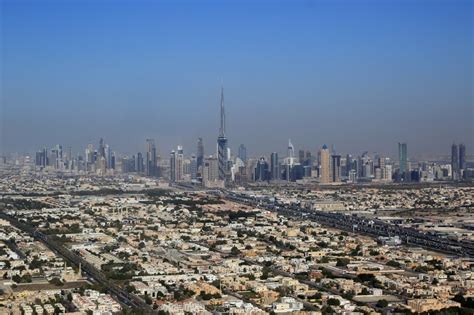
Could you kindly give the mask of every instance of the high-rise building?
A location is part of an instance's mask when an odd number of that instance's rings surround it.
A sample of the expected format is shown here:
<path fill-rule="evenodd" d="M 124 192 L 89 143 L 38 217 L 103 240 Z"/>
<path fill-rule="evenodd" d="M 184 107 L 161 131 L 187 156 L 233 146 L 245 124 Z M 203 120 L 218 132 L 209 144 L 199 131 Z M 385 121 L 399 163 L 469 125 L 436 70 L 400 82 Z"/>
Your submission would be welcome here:
<path fill-rule="evenodd" d="M 204 160 L 204 149 L 203 140 L 200 136 L 198 139 L 197 146 L 197 153 L 196 158 L 197 166 L 197 170 L 202 169 L 203 164 Z"/>
<path fill-rule="evenodd" d="M 176 182 L 176 153 L 173 149 L 170 154 L 170 182 Z"/>
<path fill-rule="evenodd" d="M 141 173 L 143 173 L 144 169 L 144 164 L 143 157 L 141 152 L 138 152 L 136 158 L 135 164 L 135 168 L 136 172 Z"/>
<path fill-rule="evenodd" d="M 191 180 L 195 181 L 196 179 L 197 181 L 197 160 L 196 155 L 192 154 L 191 157 L 190 164 L 190 168 Z"/>
<path fill-rule="evenodd" d="M 303 165 L 305 161 L 305 151 L 303 150 L 299 150 L 298 159 L 300 164 Z"/>
<path fill-rule="evenodd" d="M 94 157 L 94 152 L 93 145 L 89 143 L 85 151 L 85 163 L 86 169 L 87 171 L 91 171 L 92 166 L 95 162 Z"/>
<path fill-rule="evenodd" d="M 330 183 L 331 180 L 330 175 L 330 153 L 328 147 L 324 144 L 322 148 L 320 151 L 320 183 L 325 184 Z"/>
<path fill-rule="evenodd" d="M 274 152 L 272 153 L 271 154 L 271 162 L 270 160 L 271 168 L 271 179 L 274 180 L 280 180 L 280 167 L 278 157 L 278 153 Z"/>
<path fill-rule="evenodd" d="M 221 188 L 224 187 L 224 180 L 220 179 L 219 176 L 219 163 L 218 159 L 211 156 L 212 157 L 206 158 L 204 161 L 203 172 L 203 185 L 206 187 L 217 187 Z"/>
<path fill-rule="evenodd" d="M 146 159 L 145 168 L 145 172 L 146 176 L 156 176 L 157 162 L 157 155 L 155 143 L 154 139 L 146 139 L 147 148 Z"/>
<path fill-rule="evenodd" d="M 239 159 L 240 159 L 245 163 L 247 160 L 247 150 L 244 144 L 240 144 L 238 151 L 238 155 Z"/>
<path fill-rule="evenodd" d="M 461 170 L 465 170 L 466 168 L 466 150 L 465 145 L 461 143 L 460 145 L 459 143 L 459 169 Z"/>
<path fill-rule="evenodd" d="M 312 156 L 310 151 L 308 149 L 305 154 L 305 158 L 304 165 L 307 166 L 312 166 Z"/>
<path fill-rule="evenodd" d="M 402 177 L 406 180 L 408 180 L 409 174 L 408 164 L 407 145 L 406 143 L 398 143 L 399 159 L 399 173 L 400 177 Z"/>
<path fill-rule="evenodd" d="M 268 164 L 266 161 L 264 157 L 261 157 L 258 162 L 255 171 L 255 181 L 265 181 L 269 180 L 269 174 L 268 176 L 269 170 Z"/>
<path fill-rule="evenodd" d="M 355 170 L 354 159 L 353 161 L 352 155 L 348 154 L 346 156 L 346 166 L 345 171 L 346 169 L 345 176 L 348 177 L 349 177 L 351 170 Z"/>
<path fill-rule="evenodd" d="M 99 143 L 98 157 L 100 158 L 103 157 L 105 158 L 106 156 L 106 151 L 104 150 L 106 150 L 104 142 L 104 139 L 102 138 L 100 138 Z"/>
<path fill-rule="evenodd" d="M 289 164 L 293 165 L 294 163 L 295 154 L 294 153 L 294 147 L 290 139 L 288 143 L 288 148 L 287 152 L 288 152 L 287 154 L 289 162 L 288 164 Z"/>
<path fill-rule="evenodd" d="M 177 149 L 176 159 L 175 170 L 176 174 L 175 175 L 175 181 L 181 181 L 185 178 L 183 177 L 184 169 L 184 157 L 183 148 L 182 146 L 178 146 Z"/>
<path fill-rule="evenodd" d="M 332 158 L 331 169 L 331 181 L 334 182 L 340 182 L 341 178 L 341 156 L 339 155 L 332 155 L 331 158 Z"/>
<path fill-rule="evenodd" d="M 460 168 L 459 163 L 460 159 L 458 153 L 458 147 L 454 142 L 451 147 L 451 163 L 452 179 L 455 180 L 459 179 L 459 170 Z"/>
<path fill-rule="evenodd" d="M 218 164 L 218 170 L 219 180 L 225 181 L 227 173 L 227 150 L 228 142 L 225 133 L 225 120 L 224 97 L 223 88 L 221 89 L 220 112 L 220 125 L 219 134 L 217 142 L 218 150 L 217 154 Z"/>

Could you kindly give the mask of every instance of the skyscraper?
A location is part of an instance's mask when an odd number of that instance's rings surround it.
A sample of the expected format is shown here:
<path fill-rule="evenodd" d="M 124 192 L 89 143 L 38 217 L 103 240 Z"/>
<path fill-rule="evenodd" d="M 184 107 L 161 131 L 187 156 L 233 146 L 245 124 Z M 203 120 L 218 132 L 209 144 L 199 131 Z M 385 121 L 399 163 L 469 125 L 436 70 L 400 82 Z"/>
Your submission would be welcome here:
<path fill-rule="evenodd" d="M 325 184 L 330 182 L 330 153 L 328 147 L 324 144 L 322 148 L 320 151 L 320 183 L 321 183 Z"/>
<path fill-rule="evenodd" d="M 181 181 L 183 180 L 184 166 L 184 158 L 183 147 L 178 145 L 177 150 L 175 166 L 175 180 L 177 181 Z"/>
<path fill-rule="evenodd" d="M 459 163 L 460 159 L 458 155 L 458 147 L 454 142 L 451 147 L 451 160 L 452 178 L 453 180 L 457 180 L 459 177 Z"/>
<path fill-rule="evenodd" d="M 197 166 L 197 170 L 202 169 L 203 164 L 204 160 L 204 149 L 203 140 L 200 136 L 198 139 L 197 146 L 197 153 L 196 158 Z"/>
<path fill-rule="evenodd" d="M 403 177 L 406 181 L 408 178 L 408 171 L 407 167 L 408 163 L 407 152 L 407 144 L 405 143 L 398 143 L 399 159 L 399 173 L 400 177 Z"/>
<path fill-rule="evenodd" d="M 268 179 L 268 164 L 265 159 L 264 157 L 261 157 L 258 162 L 256 166 L 255 173 L 255 181 L 267 181 Z"/>
<path fill-rule="evenodd" d="M 238 157 L 245 163 L 247 160 L 247 152 L 246 148 L 244 144 L 240 144 L 238 151 Z"/>
<path fill-rule="evenodd" d="M 340 182 L 341 172 L 341 156 L 339 155 L 332 155 L 331 158 L 332 158 L 331 169 L 331 178 L 332 182 Z"/>
<path fill-rule="evenodd" d="M 271 154 L 271 162 L 270 160 L 271 168 L 271 179 L 274 180 L 280 180 L 280 169 L 278 157 L 278 153 L 274 152 L 272 153 Z"/>
<path fill-rule="evenodd" d="M 170 154 L 170 182 L 176 182 L 176 153 L 173 149 Z"/>
<path fill-rule="evenodd" d="M 190 166 L 190 170 L 191 178 L 193 181 L 197 180 L 197 159 L 195 155 L 193 154 L 191 155 Z"/>
<path fill-rule="evenodd" d="M 135 168 L 136 172 L 141 173 L 143 172 L 143 157 L 141 152 L 138 152 L 136 158 L 136 163 Z"/>
<path fill-rule="evenodd" d="M 154 139 L 146 139 L 147 149 L 146 157 L 145 172 L 146 176 L 156 176 L 157 161 L 156 148 Z"/>
<path fill-rule="evenodd" d="M 302 165 L 304 164 L 305 160 L 305 151 L 300 149 L 299 152 L 299 156 L 298 154 L 299 159 L 299 163 Z"/>
<path fill-rule="evenodd" d="M 291 141 L 291 138 L 288 143 L 288 151 L 287 149 L 289 162 L 288 164 L 294 164 L 294 156 L 295 158 L 294 151 L 294 147 Z"/>
<path fill-rule="evenodd" d="M 220 124 L 219 135 L 217 141 L 218 150 L 217 154 L 218 164 L 218 180 L 225 180 L 227 171 L 227 139 L 225 133 L 225 118 L 224 99 L 223 86 L 221 90 L 220 111 Z"/>
<path fill-rule="evenodd" d="M 219 166 L 218 159 L 214 157 L 210 157 L 205 159 L 203 167 L 203 173 L 202 177 L 203 185 L 206 187 L 217 187 L 222 188 L 224 185 L 224 181 L 219 179 Z"/>
<path fill-rule="evenodd" d="M 466 166 L 466 150 L 465 145 L 461 143 L 460 145 L 459 143 L 459 169 L 461 170 L 465 170 Z"/>

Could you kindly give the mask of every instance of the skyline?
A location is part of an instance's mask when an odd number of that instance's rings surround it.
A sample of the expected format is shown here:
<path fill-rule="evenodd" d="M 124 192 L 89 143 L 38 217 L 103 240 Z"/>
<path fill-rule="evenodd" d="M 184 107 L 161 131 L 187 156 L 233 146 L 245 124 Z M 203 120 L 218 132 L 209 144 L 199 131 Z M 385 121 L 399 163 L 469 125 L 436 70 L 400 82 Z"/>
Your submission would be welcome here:
<path fill-rule="evenodd" d="M 182 145 L 187 153 L 195 153 L 197 138 L 202 136 L 207 154 L 214 151 L 219 128 L 219 91 L 222 80 L 225 88 L 228 142 L 234 153 L 242 142 L 252 156 L 284 151 L 289 138 L 300 149 L 315 151 L 325 144 L 334 144 L 337 151 L 359 153 L 366 150 L 396 156 L 398 142 L 407 142 L 410 156 L 448 155 L 451 143 L 465 143 L 468 148 L 474 147 L 472 69 L 472 1 L 394 1 L 379 3 L 372 1 L 256 2 L 202 2 L 198 5 L 184 2 L 185 7 L 167 2 L 134 2 L 122 1 L 114 5 L 106 1 L 57 2 L 2 1 L 2 94 L 0 152 L 34 152 L 44 145 L 51 146 L 57 143 L 70 146 L 78 152 L 101 137 L 120 152 L 144 152 L 146 137 L 155 139 L 161 155 L 165 156 L 177 145 Z"/>

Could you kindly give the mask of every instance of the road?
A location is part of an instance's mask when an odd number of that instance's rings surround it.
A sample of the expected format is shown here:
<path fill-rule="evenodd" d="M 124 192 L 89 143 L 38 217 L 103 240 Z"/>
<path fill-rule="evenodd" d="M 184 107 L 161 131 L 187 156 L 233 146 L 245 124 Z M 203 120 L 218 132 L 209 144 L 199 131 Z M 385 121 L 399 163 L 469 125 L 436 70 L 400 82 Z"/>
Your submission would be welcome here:
<path fill-rule="evenodd" d="M 329 212 L 306 209 L 297 205 L 284 205 L 276 203 L 267 199 L 256 199 L 245 195 L 227 191 L 221 191 L 220 194 L 225 198 L 232 201 L 255 207 L 259 207 L 285 216 L 303 220 L 309 220 L 334 228 L 351 232 L 377 237 L 399 236 L 404 244 L 415 245 L 431 250 L 463 257 L 474 258 L 474 243 L 467 241 L 457 241 L 448 239 L 434 232 L 430 233 L 420 231 L 414 228 L 389 223 L 375 219 L 370 219 L 354 214 L 348 214 L 333 212 Z"/>
<path fill-rule="evenodd" d="M 59 244 L 46 235 L 38 231 L 33 227 L 19 221 L 3 212 L 0 212 L 0 218 L 8 221 L 17 228 L 31 235 L 36 239 L 41 241 L 50 249 L 71 263 L 77 266 L 81 265 L 82 271 L 86 273 L 87 275 L 105 288 L 109 294 L 116 298 L 123 306 L 142 310 L 146 314 L 152 314 L 156 312 L 143 300 L 137 296 L 129 293 L 125 290 L 106 278 L 104 274 L 82 258 L 63 246 Z"/>

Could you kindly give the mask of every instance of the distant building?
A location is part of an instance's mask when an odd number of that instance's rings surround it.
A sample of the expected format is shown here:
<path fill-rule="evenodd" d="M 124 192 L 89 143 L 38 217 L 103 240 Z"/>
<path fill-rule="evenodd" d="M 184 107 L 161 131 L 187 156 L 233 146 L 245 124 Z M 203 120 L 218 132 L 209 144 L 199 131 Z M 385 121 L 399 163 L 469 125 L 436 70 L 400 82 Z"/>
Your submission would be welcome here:
<path fill-rule="evenodd" d="M 304 164 L 305 160 L 305 151 L 303 150 L 299 150 L 299 154 L 298 155 L 299 159 L 299 163 L 302 164 Z"/>
<path fill-rule="evenodd" d="M 197 159 L 195 155 L 193 154 L 192 156 L 191 154 L 190 167 L 191 180 L 195 181 L 196 179 L 197 181 Z"/>
<path fill-rule="evenodd" d="M 224 180 L 220 179 L 219 176 L 219 163 L 218 159 L 213 157 L 210 157 L 204 160 L 203 173 L 203 185 L 206 187 L 212 188 L 213 187 L 220 188 L 224 187 Z"/>
<path fill-rule="evenodd" d="M 141 173 L 145 172 L 144 171 L 144 164 L 143 157 L 141 152 L 138 152 L 136 158 L 135 165 L 136 163 L 135 168 L 136 172 Z"/>
<path fill-rule="evenodd" d="M 196 157 L 197 167 L 198 171 L 201 167 L 202 168 L 204 160 L 204 149 L 203 140 L 200 136 L 198 139 L 197 148 L 197 153 Z"/>
<path fill-rule="evenodd" d="M 399 175 L 406 180 L 409 177 L 408 172 L 409 171 L 408 166 L 407 147 L 407 143 L 398 143 L 399 159 Z"/>
<path fill-rule="evenodd" d="M 271 179 L 274 180 L 280 180 L 280 167 L 278 157 L 278 153 L 274 152 L 271 155 L 270 165 L 271 169 Z"/>
<path fill-rule="evenodd" d="M 341 156 L 339 155 L 332 155 L 331 158 L 331 181 L 334 182 L 340 182 L 341 180 Z"/>
<path fill-rule="evenodd" d="M 460 161 L 458 154 L 458 147 L 457 145 L 453 143 L 451 147 L 451 165 L 452 175 L 452 179 L 455 180 L 459 179 L 459 159 Z"/>
<path fill-rule="evenodd" d="M 325 184 L 329 183 L 331 182 L 330 171 L 330 153 L 328 148 L 325 144 L 319 151 L 320 155 L 320 183 Z"/>
<path fill-rule="evenodd" d="M 173 149 L 170 154 L 170 182 L 176 182 L 176 153 Z"/>
<path fill-rule="evenodd" d="M 220 127 L 219 134 L 217 142 L 218 150 L 217 154 L 218 162 L 218 174 L 219 180 L 225 181 L 227 174 L 227 156 L 228 152 L 227 147 L 227 139 L 225 133 L 225 121 L 224 98 L 223 87 L 221 90 L 220 113 Z"/>
<path fill-rule="evenodd" d="M 240 145 L 238 149 L 238 156 L 245 164 L 247 160 L 247 150 L 244 144 L 240 144 Z"/>
<path fill-rule="evenodd" d="M 146 139 L 147 150 L 146 157 L 145 172 L 146 176 L 156 176 L 157 164 L 157 152 L 154 139 Z"/>
<path fill-rule="evenodd" d="M 466 150 L 465 145 L 461 143 L 460 145 L 459 143 L 459 169 L 461 170 L 465 170 L 466 168 Z"/>
<path fill-rule="evenodd" d="M 264 157 L 261 157 L 258 162 L 256 167 L 255 174 L 255 181 L 267 181 L 270 179 L 269 172 L 269 166 L 267 162 Z"/>
<path fill-rule="evenodd" d="M 176 159 L 175 170 L 175 181 L 183 181 L 184 177 L 184 159 L 183 148 L 182 146 L 178 146 L 177 149 Z"/>

